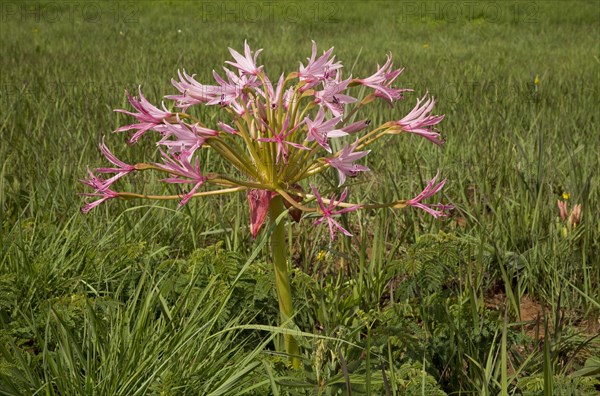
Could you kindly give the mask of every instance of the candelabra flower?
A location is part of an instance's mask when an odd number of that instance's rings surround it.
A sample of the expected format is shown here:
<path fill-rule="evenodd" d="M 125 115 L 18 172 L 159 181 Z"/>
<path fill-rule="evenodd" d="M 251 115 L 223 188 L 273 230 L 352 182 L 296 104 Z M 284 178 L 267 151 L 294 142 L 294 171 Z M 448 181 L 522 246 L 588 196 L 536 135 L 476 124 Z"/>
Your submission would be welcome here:
<path fill-rule="evenodd" d="M 253 51 L 245 41 L 243 54 L 229 48 L 233 61 L 227 61 L 223 76 L 213 70 L 214 83 L 202 84 L 184 70 L 172 82 L 177 93 L 164 97 L 171 102 L 169 109 L 163 102 L 162 109 L 150 103 L 139 89 L 139 97 L 127 96 L 134 111 L 116 110 L 134 118 L 136 122 L 118 128 L 116 132 L 130 132 L 129 143 L 136 143 L 143 137 L 157 135 L 155 142 L 161 149 L 161 162 L 142 162 L 130 165 L 117 158 L 102 141 L 100 151 L 113 166 L 95 169 L 98 174 L 114 174 L 107 180 L 88 170 L 88 178 L 81 181 L 93 191 L 82 194 L 87 198 L 81 211 L 86 213 L 106 201 L 118 198 L 135 199 L 178 200 L 181 206 L 196 198 L 235 193 L 245 193 L 250 204 L 250 234 L 256 238 L 268 215 L 270 221 L 271 250 L 282 322 L 288 323 L 294 318 L 289 283 L 284 221 L 278 221 L 286 211 L 298 222 L 303 212 L 309 217 L 318 216 L 315 225 L 327 223 L 331 240 L 339 232 L 350 237 L 351 233 L 336 220 L 338 216 L 359 210 L 419 208 L 437 218 L 447 215 L 452 206 L 422 202 L 442 190 L 446 180 L 437 183 L 439 173 L 427 185 L 424 191 L 412 199 L 377 203 L 346 202 L 350 198 L 349 187 L 345 188 L 336 201 L 336 191 L 328 191 L 329 199 L 324 198 L 310 179 L 338 171 L 340 188 L 348 177 L 356 177 L 372 169 L 358 162 L 367 160 L 371 143 L 404 133 L 417 134 L 439 145 L 444 141 L 435 127 L 443 120 L 444 116 L 431 115 L 436 100 L 425 95 L 406 116 L 374 126 L 368 117 L 355 117 L 378 98 L 393 106 L 410 90 L 391 86 L 405 69 L 394 69 L 391 53 L 373 75 L 363 78 L 342 77 L 343 64 L 336 60 L 331 48 L 318 57 L 317 45 L 313 41 L 311 56 L 294 71 L 280 75 L 275 86 L 258 60 L 261 50 Z M 114 189 L 114 184 L 128 174 L 151 171 L 167 175 L 161 180 L 185 189 L 176 195 L 148 195 Z M 231 167 L 214 170 L 215 163 L 200 161 L 199 151 L 211 150 Z M 298 367 L 299 348 L 293 336 L 285 336 L 285 351 L 291 356 L 294 367 Z M 212 106 L 217 116 L 200 120 L 194 111 L 199 106 Z M 342 139 L 352 134 L 353 143 L 346 142 L 340 150 L 332 150 L 331 139 Z M 238 176 L 232 176 L 232 167 Z"/>

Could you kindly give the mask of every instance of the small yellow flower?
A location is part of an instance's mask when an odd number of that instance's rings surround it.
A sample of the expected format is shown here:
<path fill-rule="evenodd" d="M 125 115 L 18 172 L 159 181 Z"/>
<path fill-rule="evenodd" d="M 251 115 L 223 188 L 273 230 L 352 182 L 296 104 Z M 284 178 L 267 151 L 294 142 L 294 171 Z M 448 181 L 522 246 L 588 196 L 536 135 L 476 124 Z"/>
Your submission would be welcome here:
<path fill-rule="evenodd" d="M 324 251 L 322 250 L 318 252 L 317 256 L 317 260 L 320 261 L 324 261 L 327 255 L 328 254 Z"/>
<path fill-rule="evenodd" d="M 539 85 L 541 80 L 540 79 L 539 75 L 536 74 L 535 78 L 534 79 L 534 85 L 538 86 Z"/>
<path fill-rule="evenodd" d="M 564 200 L 568 200 L 570 196 L 569 193 L 565 192 L 562 193 L 562 197 Z"/>
<path fill-rule="evenodd" d="M 423 48 L 429 48 L 429 43 L 424 43 L 423 46 Z"/>

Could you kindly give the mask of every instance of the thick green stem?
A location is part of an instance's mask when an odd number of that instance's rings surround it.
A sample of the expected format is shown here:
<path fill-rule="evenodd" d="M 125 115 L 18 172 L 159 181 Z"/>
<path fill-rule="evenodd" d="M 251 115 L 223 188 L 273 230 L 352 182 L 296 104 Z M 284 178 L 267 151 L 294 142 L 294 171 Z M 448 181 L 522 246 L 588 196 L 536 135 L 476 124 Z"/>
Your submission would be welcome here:
<path fill-rule="evenodd" d="M 280 312 L 280 316 L 282 323 L 290 323 L 293 316 L 293 309 L 287 262 L 287 254 L 285 236 L 285 223 L 282 219 L 274 228 L 271 235 L 271 252 L 274 265 L 275 280 Z M 298 357 L 299 353 L 299 348 L 297 342 L 292 335 L 284 334 L 285 352 L 290 355 L 290 361 L 294 369 L 300 368 L 300 361 Z M 282 197 L 279 195 L 273 197 L 270 203 L 270 220 L 271 224 L 276 223 L 277 219 L 285 210 Z"/>

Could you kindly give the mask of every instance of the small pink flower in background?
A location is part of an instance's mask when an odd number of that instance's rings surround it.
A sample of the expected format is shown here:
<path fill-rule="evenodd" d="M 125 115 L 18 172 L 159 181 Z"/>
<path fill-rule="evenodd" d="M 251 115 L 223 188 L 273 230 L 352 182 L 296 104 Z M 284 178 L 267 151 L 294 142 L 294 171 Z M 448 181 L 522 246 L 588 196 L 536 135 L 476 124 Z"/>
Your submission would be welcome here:
<path fill-rule="evenodd" d="M 136 124 L 132 124 L 118 128 L 117 132 L 132 130 L 137 130 L 130 139 L 130 143 L 135 143 L 146 132 L 162 124 L 165 119 L 173 116 L 173 113 L 169 112 L 163 105 L 163 110 L 161 110 L 149 102 L 143 95 L 139 87 L 139 93 L 140 99 L 133 97 L 127 91 L 127 96 L 131 105 L 139 112 L 135 113 L 120 109 L 114 111 L 130 115 L 136 118 L 140 122 Z"/>
<path fill-rule="evenodd" d="M 558 208 L 560 217 L 563 222 L 573 227 L 577 226 L 581 221 L 581 204 L 575 204 L 569 215 L 568 208 L 568 203 L 565 201 L 558 200 L 557 203 Z"/>
<path fill-rule="evenodd" d="M 447 210 L 453 209 L 453 206 L 448 205 L 434 204 L 423 204 L 421 201 L 430 197 L 434 195 L 441 190 L 446 182 L 446 178 L 436 185 L 435 184 L 439 176 L 439 171 L 434 178 L 430 181 L 422 192 L 412 199 L 405 202 L 407 205 L 425 210 L 427 212 L 436 218 L 448 216 Z"/>
<path fill-rule="evenodd" d="M 569 219 L 572 226 L 577 226 L 581 221 L 581 204 L 575 204 L 573 208 Z"/>
<path fill-rule="evenodd" d="M 333 210 L 347 197 L 348 188 L 345 188 L 340 196 L 339 200 L 335 201 L 335 195 L 332 195 L 330 202 L 326 207 L 324 204 L 322 198 L 314 186 L 310 185 L 311 188 L 319 206 L 322 217 L 313 222 L 316 226 L 326 220 L 329 227 L 331 239 L 335 240 L 335 231 L 336 229 L 348 236 L 352 236 L 352 234 L 341 226 L 337 221 L 333 219 L 333 216 L 349 212 L 359 210 L 360 205 L 349 207 L 336 211 Z"/>
<path fill-rule="evenodd" d="M 429 115 L 435 104 L 435 98 L 430 98 L 421 106 L 427 95 L 427 93 L 422 99 L 418 100 L 416 105 L 411 112 L 395 124 L 401 127 L 404 131 L 422 136 L 436 144 L 440 145 L 444 143 L 439 133 L 432 130 L 432 126 L 436 125 L 444 119 L 444 115 L 438 116 Z"/>
<path fill-rule="evenodd" d="M 314 120 L 307 117 L 304 120 L 308 129 L 308 134 L 306 138 L 307 141 L 315 141 L 327 151 L 331 153 L 331 149 L 328 143 L 328 138 L 333 137 L 341 137 L 349 134 L 339 129 L 335 129 L 335 126 L 341 121 L 342 117 L 340 116 L 331 119 L 325 122 L 325 111 L 321 108 L 320 108 Z"/>
<path fill-rule="evenodd" d="M 568 217 L 568 213 L 567 202 L 558 200 L 557 203 L 557 205 L 559 209 L 559 214 L 562 220 L 565 221 L 566 221 Z"/>
<path fill-rule="evenodd" d="M 338 170 L 340 182 L 339 181 L 339 186 L 343 185 L 346 179 L 346 176 L 355 177 L 358 172 L 371 171 L 367 166 L 354 164 L 354 162 L 369 154 L 370 150 L 355 152 L 358 142 L 353 143 L 355 144 L 349 146 L 347 145 L 342 149 L 337 157 L 325 159 L 325 162 Z"/>

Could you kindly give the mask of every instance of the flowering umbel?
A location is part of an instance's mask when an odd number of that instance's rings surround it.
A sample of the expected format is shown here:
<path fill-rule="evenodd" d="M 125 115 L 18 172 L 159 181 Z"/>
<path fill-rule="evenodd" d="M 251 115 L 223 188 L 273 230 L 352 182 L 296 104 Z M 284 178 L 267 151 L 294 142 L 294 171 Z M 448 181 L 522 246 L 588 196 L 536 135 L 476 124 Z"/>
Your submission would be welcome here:
<path fill-rule="evenodd" d="M 252 236 L 256 236 L 265 219 L 272 196 L 281 196 L 289 208 L 323 215 L 332 225 L 330 214 L 348 212 L 344 209 L 337 212 L 326 210 L 334 201 L 323 199 L 312 185 L 312 194 L 305 194 L 304 180 L 333 168 L 339 175 L 339 187 L 343 186 L 349 177 L 357 177 L 360 172 L 370 172 L 369 166 L 358 163 L 372 151 L 363 149 L 380 138 L 405 132 L 420 135 L 438 145 L 444 143 L 435 127 L 445 117 L 431 114 L 436 100 L 424 96 L 407 115 L 373 128 L 368 120 L 354 121 L 354 114 L 366 104 L 378 98 L 392 105 L 403 98 L 403 93 L 412 90 L 391 86 L 404 69 L 394 69 L 391 54 L 387 55 L 385 64 L 366 78 L 342 77 L 343 63 L 336 61 L 332 47 L 320 56 L 313 41 L 311 57 L 295 71 L 280 76 L 274 86 L 258 60 L 259 50 L 254 52 L 245 41 L 243 54 L 229 48 L 233 60 L 225 63 L 234 69 L 223 68 L 225 78 L 215 71 L 213 84 L 202 84 L 184 71 L 178 73 L 178 80 L 171 80 L 179 94 L 165 96 L 181 111 L 170 110 L 164 103 L 159 107 L 150 103 L 139 88 L 139 98 L 126 93 L 134 111 L 115 110 L 135 118 L 135 122 L 121 127 L 117 131 L 133 131 L 129 140 L 133 144 L 149 132 L 157 135 L 156 144 L 163 147 L 161 163 L 140 163 L 130 166 L 117 158 L 102 141 L 100 150 L 115 167 L 95 169 L 100 173 L 114 173 L 106 180 L 89 172 L 89 179 L 83 182 L 94 190 L 84 195 L 101 199 L 87 203 L 82 210 L 86 211 L 111 198 L 138 198 L 179 199 L 182 206 L 195 197 L 246 191 L 249 200 Z M 191 186 L 186 192 L 175 196 L 150 196 L 109 189 L 115 181 L 133 172 L 151 170 L 166 173 L 163 182 Z M 380 204 L 340 203 L 347 208 L 416 207 L 426 211 L 435 217 L 445 216 L 451 207 L 439 204 L 433 205 L 420 202 L 441 190 L 446 180 L 435 185 L 437 174 L 423 192 L 413 199 Z M 239 171 L 242 176 L 237 178 L 215 172 L 208 172 L 207 165 L 199 162 L 195 151 L 205 147 L 211 148 Z M 213 107 L 223 115 L 209 128 L 190 111 L 198 105 Z M 352 134 L 354 142 L 334 153 L 331 147 L 331 141 Z M 359 100 L 350 91 L 357 86 L 363 86 L 367 95 Z M 344 232 L 340 227 L 333 227 L 330 231 L 336 230 Z M 366 129 L 362 137 L 355 136 Z M 313 202 L 313 206 L 307 206 L 306 202 Z"/>
<path fill-rule="evenodd" d="M 260 50 L 254 52 L 245 41 L 243 52 L 228 49 L 233 58 L 221 72 L 213 71 L 214 82 L 205 85 L 184 70 L 171 82 L 178 92 L 164 97 L 171 104 L 156 106 L 150 103 L 138 88 L 138 97 L 126 94 L 134 111 L 115 110 L 135 119 L 133 123 L 118 128 L 115 132 L 130 133 L 129 143 L 136 143 L 142 138 L 153 136 L 161 154 L 160 162 L 129 164 L 117 158 L 102 141 L 99 149 L 114 167 L 98 168 L 95 172 L 113 174 L 107 179 L 88 170 L 88 179 L 81 181 L 93 191 L 82 194 L 88 198 L 82 210 L 86 213 L 111 198 L 177 200 L 183 206 L 193 198 L 233 193 L 245 193 L 249 203 L 251 233 L 255 238 L 268 214 L 272 224 L 271 245 L 282 321 L 288 321 L 293 314 L 287 271 L 283 222 L 278 221 L 286 210 L 298 222 L 302 212 L 315 219 L 314 225 L 327 224 L 331 238 L 335 238 L 337 232 L 352 236 L 336 219 L 339 215 L 365 209 L 416 207 L 422 209 L 437 218 L 446 216 L 451 206 L 423 202 L 441 190 L 446 180 L 437 183 L 438 174 L 427 185 L 425 190 L 412 199 L 378 203 L 349 202 L 348 178 L 356 178 L 371 170 L 365 163 L 371 151 L 367 147 L 380 139 L 392 139 L 403 133 L 419 135 L 438 145 L 445 143 L 435 127 L 444 119 L 444 115 L 432 115 L 435 99 L 424 96 L 407 115 L 393 119 L 376 126 L 366 117 L 356 114 L 377 99 L 393 107 L 411 89 L 397 88 L 393 84 L 405 69 L 394 69 L 391 54 L 387 55 L 385 63 L 369 76 L 360 79 L 343 73 L 343 64 L 335 59 L 332 47 L 318 57 L 317 45 L 313 41 L 311 56 L 296 70 L 272 80 L 258 60 Z M 153 171 L 164 174 L 163 182 L 177 185 L 184 191 L 175 195 L 150 195 L 121 191 L 112 186 L 130 173 Z M 346 188 L 339 195 L 334 191 L 321 192 L 308 180 L 320 174 L 337 177 L 337 186 Z M 198 150 L 211 150 L 234 168 L 239 176 L 233 177 L 229 168 L 226 172 L 211 168 L 216 162 L 207 163 L 200 160 Z M 202 120 L 197 118 L 193 110 L 199 106 L 213 107 L 217 116 Z M 291 337 L 286 336 L 286 351 L 292 355 L 299 352 Z M 348 139 L 344 144 L 332 144 L 333 139 Z"/>

